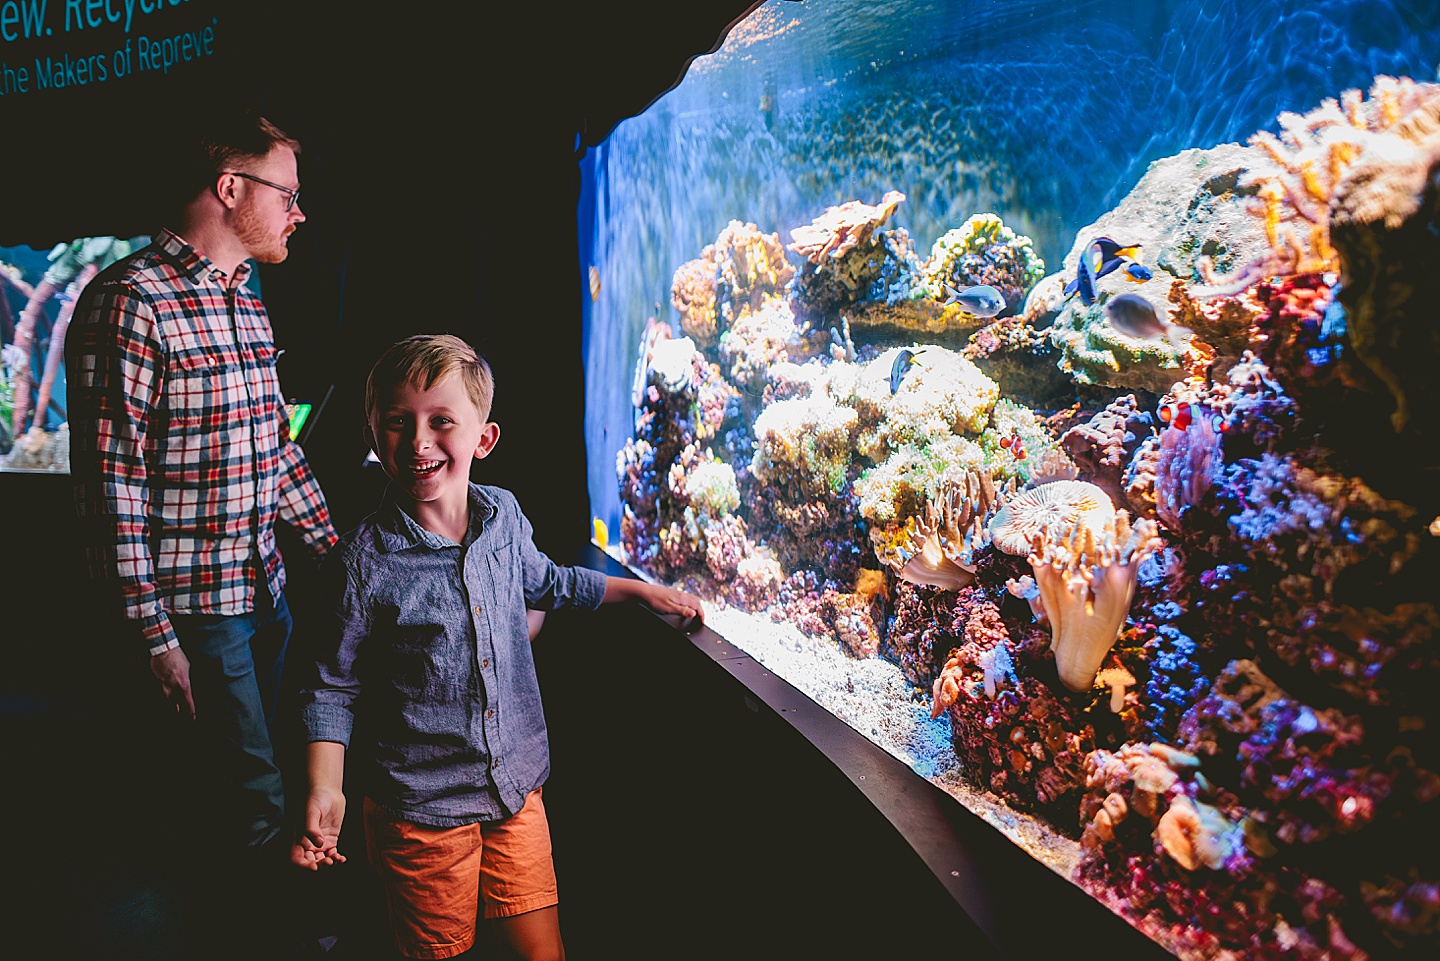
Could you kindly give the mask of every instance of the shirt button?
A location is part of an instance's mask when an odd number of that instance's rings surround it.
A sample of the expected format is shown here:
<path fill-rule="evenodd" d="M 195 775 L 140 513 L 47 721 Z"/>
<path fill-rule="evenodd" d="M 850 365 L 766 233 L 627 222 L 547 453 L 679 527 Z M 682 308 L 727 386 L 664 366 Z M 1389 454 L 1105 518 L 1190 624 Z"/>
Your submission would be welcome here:
<path fill-rule="evenodd" d="M 487 668 L 489 664 L 489 658 L 482 659 L 481 668 Z"/>
<path fill-rule="evenodd" d="M 486 713 L 486 718 L 493 718 L 494 714 L 494 709 L 489 709 Z"/>
<path fill-rule="evenodd" d="M 479 616 L 482 612 L 481 605 L 474 605 L 474 613 Z"/>

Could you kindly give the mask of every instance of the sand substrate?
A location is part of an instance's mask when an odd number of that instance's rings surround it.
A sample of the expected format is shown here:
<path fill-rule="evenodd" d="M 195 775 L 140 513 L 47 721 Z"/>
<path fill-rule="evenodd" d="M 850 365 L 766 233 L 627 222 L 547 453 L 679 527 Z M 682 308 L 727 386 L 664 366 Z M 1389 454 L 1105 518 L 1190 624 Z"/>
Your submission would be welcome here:
<path fill-rule="evenodd" d="M 949 719 L 930 717 L 931 694 L 910 684 L 896 665 L 879 657 L 857 659 L 833 639 L 808 637 L 789 623 L 772 621 L 769 616 L 723 607 L 712 602 L 707 605 L 706 625 L 924 778 L 932 782 L 1047 866 L 1069 879 L 1079 856 L 1079 845 L 1029 815 L 1017 812 L 967 780 L 952 746 Z"/>

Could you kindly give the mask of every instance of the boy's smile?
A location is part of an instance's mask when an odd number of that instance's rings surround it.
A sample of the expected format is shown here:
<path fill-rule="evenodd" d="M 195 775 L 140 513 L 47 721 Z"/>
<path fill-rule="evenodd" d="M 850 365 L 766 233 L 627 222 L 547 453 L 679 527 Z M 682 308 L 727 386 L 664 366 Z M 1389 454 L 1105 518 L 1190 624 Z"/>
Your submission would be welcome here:
<path fill-rule="evenodd" d="M 426 390 L 410 382 L 397 385 L 378 403 L 371 425 L 379 460 L 418 523 L 432 531 L 461 541 L 468 519 L 469 469 L 473 460 L 486 457 L 498 439 L 499 425 L 483 421 L 460 376 L 448 375 Z"/>

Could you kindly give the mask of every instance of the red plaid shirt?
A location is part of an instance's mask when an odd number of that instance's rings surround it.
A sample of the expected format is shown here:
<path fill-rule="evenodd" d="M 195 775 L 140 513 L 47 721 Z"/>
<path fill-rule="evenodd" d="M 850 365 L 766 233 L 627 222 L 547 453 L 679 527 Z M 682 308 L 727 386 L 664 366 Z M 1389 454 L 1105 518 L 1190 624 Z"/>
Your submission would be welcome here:
<path fill-rule="evenodd" d="M 86 289 L 74 313 L 66 344 L 72 478 L 92 574 L 113 588 L 127 618 L 138 623 L 153 655 L 178 645 L 168 613 L 238 614 L 253 610 L 261 580 L 273 598 L 286 580 L 273 529 L 277 515 L 301 532 L 307 546 L 319 557 L 337 540 L 325 500 L 300 448 L 292 441 L 275 366 L 277 355 L 264 305 L 242 285 L 250 272 L 246 262 L 230 278 L 172 232 L 164 231 L 147 248 L 103 271 Z"/>

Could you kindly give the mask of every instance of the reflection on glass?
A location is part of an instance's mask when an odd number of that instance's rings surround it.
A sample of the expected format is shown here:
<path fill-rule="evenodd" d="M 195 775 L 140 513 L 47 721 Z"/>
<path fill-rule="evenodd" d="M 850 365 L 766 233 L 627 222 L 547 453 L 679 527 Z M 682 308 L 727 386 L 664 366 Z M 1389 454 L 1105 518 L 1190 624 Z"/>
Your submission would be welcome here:
<path fill-rule="evenodd" d="M 1440 863 L 1423 843 L 1440 790 L 1431 684 L 1440 672 L 1436 601 L 1440 450 L 1434 426 L 1440 187 L 1440 9 L 1406 2 L 1074 3 L 815 0 L 765 3 L 665 96 L 586 155 L 580 217 L 586 276 L 586 425 L 594 540 L 643 576 L 680 584 L 711 599 L 715 629 L 1180 957 L 1331 958 L 1440 951 Z"/>

